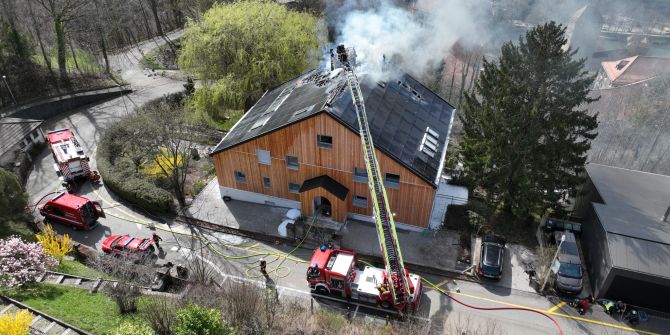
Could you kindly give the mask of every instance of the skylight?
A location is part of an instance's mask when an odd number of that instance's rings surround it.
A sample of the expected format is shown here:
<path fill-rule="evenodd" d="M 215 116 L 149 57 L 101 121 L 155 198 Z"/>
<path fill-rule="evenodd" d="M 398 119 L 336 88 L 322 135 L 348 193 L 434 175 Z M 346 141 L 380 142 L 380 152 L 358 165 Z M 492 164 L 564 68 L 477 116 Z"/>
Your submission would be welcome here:
<path fill-rule="evenodd" d="M 254 123 L 250 129 L 250 130 L 254 130 L 261 127 L 265 125 L 270 118 L 270 116 L 263 116 Z"/>
<path fill-rule="evenodd" d="M 300 109 L 293 113 L 292 118 L 294 118 L 300 116 L 305 113 L 310 111 L 313 109 L 315 105 L 311 105 L 304 108 Z"/>
<path fill-rule="evenodd" d="M 419 150 L 427 155 L 432 158 L 436 155 L 439 145 L 438 138 L 439 140 L 439 134 L 435 131 L 428 127 L 427 127 L 422 140 Z"/>
<path fill-rule="evenodd" d="M 269 114 L 275 112 L 288 97 L 293 90 L 295 86 L 290 86 L 285 88 L 282 91 L 273 102 L 266 110 L 263 114 Z"/>

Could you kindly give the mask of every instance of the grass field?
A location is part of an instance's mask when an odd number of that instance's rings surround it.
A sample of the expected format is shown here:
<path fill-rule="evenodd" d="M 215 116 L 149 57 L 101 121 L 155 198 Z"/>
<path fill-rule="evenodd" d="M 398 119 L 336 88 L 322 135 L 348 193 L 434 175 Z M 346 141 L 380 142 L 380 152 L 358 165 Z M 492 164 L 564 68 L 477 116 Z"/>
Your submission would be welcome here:
<path fill-rule="evenodd" d="M 61 263 L 54 271 L 62 273 L 69 274 L 92 279 L 100 277 L 106 279 L 114 279 L 105 273 L 98 271 L 87 266 L 77 261 L 64 259 Z"/>
<path fill-rule="evenodd" d="M 39 283 L 35 283 L 27 287 L 7 290 L 2 293 L 51 316 L 55 317 L 93 334 L 108 334 L 119 326 L 122 321 L 136 318 L 136 316 L 123 316 L 119 314 L 116 304 L 104 294 L 98 293 L 91 294 L 87 290 L 71 287 Z"/>

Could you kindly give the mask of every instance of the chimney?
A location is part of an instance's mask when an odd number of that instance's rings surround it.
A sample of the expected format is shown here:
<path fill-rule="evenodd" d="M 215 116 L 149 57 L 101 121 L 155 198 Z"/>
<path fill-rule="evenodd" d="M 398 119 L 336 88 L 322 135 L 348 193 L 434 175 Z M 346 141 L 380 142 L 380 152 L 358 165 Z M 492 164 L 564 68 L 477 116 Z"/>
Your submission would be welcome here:
<path fill-rule="evenodd" d="M 332 47 L 330 50 L 330 66 L 332 72 L 334 69 L 334 53 Z"/>
<path fill-rule="evenodd" d="M 662 222 L 666 222 L 666 223 L 668 222 L 668 218 L 670 215 L 670 207 L 669 205 L 662 219 Z"/>

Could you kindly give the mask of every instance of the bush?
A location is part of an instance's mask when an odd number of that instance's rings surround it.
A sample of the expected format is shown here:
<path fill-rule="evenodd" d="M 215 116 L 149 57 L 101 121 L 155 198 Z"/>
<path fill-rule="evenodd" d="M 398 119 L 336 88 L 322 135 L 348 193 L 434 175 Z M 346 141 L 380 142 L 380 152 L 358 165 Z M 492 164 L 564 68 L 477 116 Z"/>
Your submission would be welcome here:
<path fill-rule="evenodd" d="M 25 335 L 29 334 L 29 326 L 33 319 L 32 314 L 27 310 L 18 310 L 13 313 L 9 313 L 0 315 L 0 334 L 5 335 Z"/>
<path fill-rule="evenodd" d="M 73 250 L 72 245 L 72 241 L 68 234 L 64 234 L 61 238 L 53 229 L 50 224 L 45 227 L 44 231 L 37 234 L 37 239 L 40 243 L 47 254 L 51 255 L 53 257 L 60 263 L 65 255 Z"/>
<path fill-rule="evenodd" d="M 27 243 L 18 237 L 11 237 L 0 241 L 0 286 L 9 287 L 20 286 L 30 282 L 34 281 L 36 277 L 47 269 L 55 267 L 57 263 L 53 258 L 47 255 L 41 245 L 35 242 L 31 243 Z"/>
<path fill-rule="evenodd" d="M 233 332 L 222 320 L 220 312 L 215 309 L 209 309 L 196 305 L 191 304 L 177 312 L 174 328 L 173 330 L 176 335 L 217 335 L 232 334 Z"/>
<path fill-rule="evenodd" d="M 124 150 L 118 142 L 128 138 L 124 135 L 123 123 L 116 123 L 109 128 L 103 137 L 102 141 L 97 150 L 97 164 L 99 171 L 106 186 L 121 198 L 140 207 L 150 211 L 161 212 L 170 212 L 172 203 L 172 196 L 169 192 L 156 186 L 149 180 L 143 179 L 139 176 L 131 157 L 123 155 Z"/>
<path fill-rule="evenodd" d="M 150 327 L 144 324 L 139 323 L 135 322 L 126 321 L 120 325 L 117 330 L 116 329 L 111 335 L 153 335 L 155 334 Z"/>

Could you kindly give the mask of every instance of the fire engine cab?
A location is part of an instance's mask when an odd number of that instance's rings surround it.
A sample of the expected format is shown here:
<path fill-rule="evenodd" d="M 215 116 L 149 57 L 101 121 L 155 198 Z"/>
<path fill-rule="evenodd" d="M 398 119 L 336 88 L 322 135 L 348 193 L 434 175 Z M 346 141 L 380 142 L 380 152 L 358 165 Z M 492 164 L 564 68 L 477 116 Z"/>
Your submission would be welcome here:
<path fill-rule="evenodd" d="M 47 141 L 51 150 L 55 161 L 54 167 L 69 192 L 74 189 L 76 180 L 87 179 L 93 182 L 97 182 L 100 178 L 99 174 L 95 171 L 91 171 L 89 164 L 90 158 L 85 155 L 84 151 L 73 132 L 68 129 L 62 129 L 47 132 Z"/>
<path fill-rule="evenodd" d="M 356 254 L 350 251 L 330 248 L 322 246 L 313 253 L 307 273 L 307 280 L 311 289 L 318 294 L 338 296 L 374 305 L 381 305 L 384 309 L 393 307 L 399 310 L 404 310 L 406 306 L 410 311 L 414 311 L 418 308 L 422 292 L 422 284 L 419 276 L 412 274 L 405 270 L 406 277 L 409 288 L 408 306 L 394 305 L 392 296 L 388 284 L 397 282 L 397 278 L 389 278 L 385 270 L 359 263 Z"/>
<path fill-rule="evenodd" d="M 62 192 L 48 201 L 39 208 L 39 212 L 48 220 L 57 222 L 71 226 L 75 229 L 79 229 L 90 230 L 96 225 L 98 218 L 105 217 L 103 210 L 99 202 L 92 201 L 84 197 Z"/>

